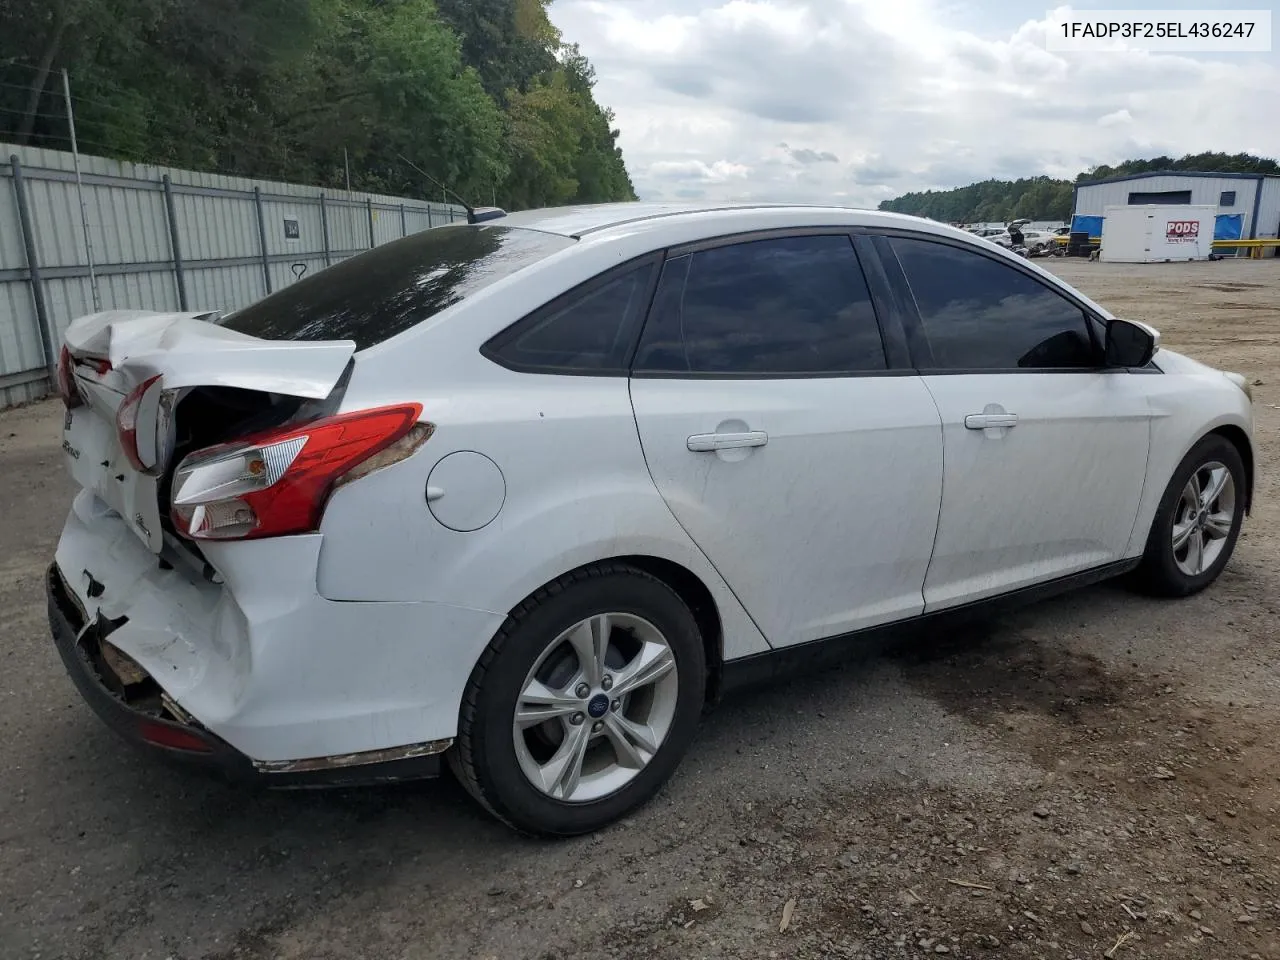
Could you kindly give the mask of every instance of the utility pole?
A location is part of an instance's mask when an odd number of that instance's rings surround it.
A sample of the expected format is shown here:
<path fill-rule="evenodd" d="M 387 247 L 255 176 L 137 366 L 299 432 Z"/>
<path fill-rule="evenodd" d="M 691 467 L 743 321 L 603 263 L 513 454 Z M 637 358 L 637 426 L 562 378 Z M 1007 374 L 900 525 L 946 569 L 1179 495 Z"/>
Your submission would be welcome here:
<path fill-rule="evenodd" d="M 86 254 L 94 313 L 101 309 L 86 207 L 84 199 L 81 173 L 68 72 L 64 67 L 62 73 L 65 107 L 73 156 L 73 160 Z"/>

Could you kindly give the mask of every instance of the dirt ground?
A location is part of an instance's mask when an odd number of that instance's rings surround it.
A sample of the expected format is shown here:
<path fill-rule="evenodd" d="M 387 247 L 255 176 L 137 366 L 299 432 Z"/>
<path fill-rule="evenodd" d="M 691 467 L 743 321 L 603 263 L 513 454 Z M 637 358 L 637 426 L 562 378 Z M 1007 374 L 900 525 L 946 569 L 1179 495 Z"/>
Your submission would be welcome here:
<path fill-rule="evenodd" d="M 521 840 L 481 815 L 451 781 L 342 793 L 260 794 L 159 765 L 124 748 L 78 699 L 48 639 L 41 582 L 71 491 L 59 458 L 57 405 L 45 402 L 0 415 L 0 772 L 0 958 L 410 959 L 425 958 L 760 958 L 791 957 L 1280 958 L 1280 666 L 1275 651 L 1280 602 L 1277 461 L 1280 414 L 1280 260 L 1138 266 L 1067 262 L 1051 266 L 1115 312 L 1156 324 L 1169 347 L 1253 378 L 1263 467 L 1256 508 L 1229 566 L 1216 586 L 1189 601 L 1149 602 L 1110 584 L 1049 602 L 950 637 L 940 637 L 732 701 L 710 716 L 679 774 L 653 803 L 625 823 L 591 838 L 552 843 Z"/>

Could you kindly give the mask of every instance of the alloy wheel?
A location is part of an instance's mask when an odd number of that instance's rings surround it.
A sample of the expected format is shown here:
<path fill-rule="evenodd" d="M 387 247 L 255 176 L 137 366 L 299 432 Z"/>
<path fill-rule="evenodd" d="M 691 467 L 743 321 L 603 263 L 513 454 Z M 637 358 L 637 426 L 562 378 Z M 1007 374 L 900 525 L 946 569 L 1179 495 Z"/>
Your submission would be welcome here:
<path fill-rule="evenodd" d="M 1213 461 L 1200 466 L 1187 481 L 1175 510 L 1171 533 L 1174 562 L 1185 576 L 1196 577 L 1214 565 L 1223 552 L 1234 525 L 1236 510 L 1235 482 L 1230 471 L 1222 462 Z"/>
<path fill-rule="evenodd" d="M 594 801 L 614 793 L 628 784 L 656 755 L 672 728 L 679 691 L 678 667 L 670 643 L 653 624 L 635 615 L 610 611 L 581 620 L 552 640 L 538 657 L 524 680 L 514 713 L 512 729 L 517 760 L 524 775 L 535 788 L 553 799 L 573 803 Z"/>

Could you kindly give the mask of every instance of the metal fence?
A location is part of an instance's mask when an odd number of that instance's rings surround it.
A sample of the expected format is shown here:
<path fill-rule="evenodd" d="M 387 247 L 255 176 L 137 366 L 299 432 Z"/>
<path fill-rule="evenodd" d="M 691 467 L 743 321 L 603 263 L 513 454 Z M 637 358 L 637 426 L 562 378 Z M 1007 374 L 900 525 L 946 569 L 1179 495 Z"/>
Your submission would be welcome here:
<path fill-rule="evenodd" d="M 72 153 L 0 145 L 0 176 L 10 182 L 0 189 L 0 408 L 44 396 L 52 389 L 51 371 L 63 330 L 73 318 L 99 309 L 228 310 L 240 307 L 325 266 L 401 236 L 466 218 L 461 206 L 131 164 L 81 155 L 79 190 Z"/>

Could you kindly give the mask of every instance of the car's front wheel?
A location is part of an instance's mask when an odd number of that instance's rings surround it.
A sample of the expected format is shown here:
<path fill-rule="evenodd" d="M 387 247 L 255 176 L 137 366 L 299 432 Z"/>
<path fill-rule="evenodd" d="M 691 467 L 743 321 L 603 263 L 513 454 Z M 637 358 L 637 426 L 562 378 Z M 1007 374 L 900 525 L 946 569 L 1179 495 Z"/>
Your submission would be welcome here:
<path fill-rule="evenodd" d="M 700 632 L 690 609 L 669 586 L 646 572 L 621 564 L 599 564 L 566 575 L 536 593 L 512 613 L 473 671 L 463 698 L 456 748 L 450 753 L 454 772 L 467 790 L 495 816 L 521 831 L 552 837 L 587 833 L 615 821 L 649 799 L 672 774 L 692 739 L 703 705 L 706 668 Z"/>
<path fill-rule="evenodd" d="M 1203 589 L 1215 580 L 1230 559 L 1243 522 L 1247 477 L 1239 450 L 1225 437 L 1214 434 L 1202 439 L 1184 459 L 1175 472 L 1157 510 L 1138 576 L 1140 584 L 1149 592 L 1164 596 L 1185 597 Z"/>

